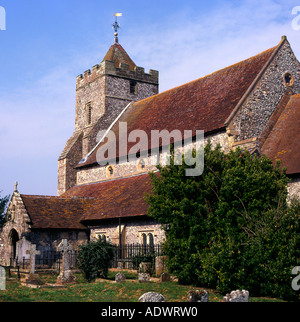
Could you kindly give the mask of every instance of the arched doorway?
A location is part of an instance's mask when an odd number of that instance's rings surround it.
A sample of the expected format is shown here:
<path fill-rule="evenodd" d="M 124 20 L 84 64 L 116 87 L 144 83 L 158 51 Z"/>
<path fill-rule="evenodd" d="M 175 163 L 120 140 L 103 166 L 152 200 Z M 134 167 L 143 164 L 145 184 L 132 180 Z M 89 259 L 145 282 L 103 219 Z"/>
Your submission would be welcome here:
<path fill-rule="evenodd" d="M 19 236 L 16 230 L 14 229 L 12 229 L 10 233 L 10 238 L 9 238 L 11 249 L 11 258 L 14 259 L 16 258 L 16 246 L 17 246 L 16 244 L 19 240 Z"/>

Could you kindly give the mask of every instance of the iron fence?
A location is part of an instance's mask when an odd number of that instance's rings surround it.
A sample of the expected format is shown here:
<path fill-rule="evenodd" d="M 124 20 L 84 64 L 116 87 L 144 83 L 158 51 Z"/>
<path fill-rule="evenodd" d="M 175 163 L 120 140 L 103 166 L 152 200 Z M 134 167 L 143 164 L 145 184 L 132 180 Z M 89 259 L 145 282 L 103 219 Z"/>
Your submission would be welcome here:
<path fill-rule="evenodd" d="M 134 269 L 138 269 L 141 262 L 152 262 L 154 267 L 155 263 L 155 258 L 158 256 L 162 256 L 163 254 L 162 245 L 152 245 L 130 244 L 126 244 L 124 245 L 117 245 L 115 248 L 115 253 L 114 258 L 111 264 L 111 268 L 121 268 Z"/>
<path fill-rule="evenodd" d="M 54 269 L 60 271 L 61 264 L 62 260 L 62 252 L 52 251 L 44 251 L 40 253 L 42 254 L 36 256 L 35 259 L 35 268 L 38 269 Z M 15 259 L 10 259 L 10 268 L 30 269 L 30 258 L 26 258 L 24 257 L 20 258 L 16 257 Z M 78 252 L 76 251 L 69 251 L 70 261 L 70 268 L 72 269 L 76 267 L 76 263 Z"/>
<path fill-rule="evenodd" d="M 152 262 L 154 267 L 156 257 L 164 255 L 161 245 L 153 245 L 131 244 L 126 244 L 124 245 L 118 245 L 114 247 L 114 258 L 110 264 L 110 268 L 117 268 L 138 269 L 140 262 Z M 62 252 L 52 251 L 41 251 L 41 255 L 36 255 L 35 260 L 35 267 L 38 271 L 38 269 L 54 269 L 60 271 L 62 260 Z M 10 258 L 10 268 L 26 269 L 26 270 L 30 269 L 30 259 L 25 257 L 19 258 L 18 257 L 14 259 Z M 77 257 L 78 255 L 78 251 L 69 251 L 70 261 L 70 268 L 72 269 L 76 268 Z"/>

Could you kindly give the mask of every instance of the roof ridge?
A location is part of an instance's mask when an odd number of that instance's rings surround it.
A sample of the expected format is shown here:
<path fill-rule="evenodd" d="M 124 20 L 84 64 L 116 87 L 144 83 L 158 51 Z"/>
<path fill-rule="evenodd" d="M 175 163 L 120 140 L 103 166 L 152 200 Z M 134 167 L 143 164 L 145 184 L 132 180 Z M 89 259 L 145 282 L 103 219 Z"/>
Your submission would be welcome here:
<path fill-rule="evenodd" d="M 23 197 L 28 197 L 43 198 L 59 198 L 58 196 L 44 195 L 32 195 L 24 194 L 20 194 L 22 198 Z"/>
<path fill-rule="evenodd" d="M 104 180 L 92 182 L 79 185 L 76 185 L 70 188 L 69 190 L 75 187 L 83 187 L 85 186 L 97 184 L 111 182 L 120 180 L 124 180 L 141 176 L 148 175 L 149 175 L 148 171 L 147 173 L 141 173 L 124 177 L 121 177 L 115 178 Z M 158 170 L 157 170 L 153 173 L 158 172 Z M 68 191 L 67 189 L 66 193 Z M 93 198 L 96 199 L 98 198 Z"/>
<path fill-rule="evenodd" d="M 58 196 L 40 195 L 32 195 L 20 194 L 21 197 L 29 198 L 44 199 L 50 199 L 63 200 L 80 199 L 89 199 L 93 200 L 97 198 L 91 197 L 79 197 L 75 196 L 65 197 Z"/>
<path fill-rule="evenodd" d="M 249 57 L 248 58 L 235 63 L 225 67 L 206 75 L 201 77 L 185 83 L 166 90 L 162 92 L 157 94 L 138 101 L 134 101 L 133 104 L 145 102 L 163 94 L 166 94 L 171 91 L 181 88 L 185 86 L 201 80 L 214 75 L 221 72 L 229 69 L 242 63 L 246 62 L 255 58 L 268 52 L 268 51 L 272 51 L 276 49 L 279 46 L 277 45 L 273 47 L 272 47 L 257 54 Z"/>

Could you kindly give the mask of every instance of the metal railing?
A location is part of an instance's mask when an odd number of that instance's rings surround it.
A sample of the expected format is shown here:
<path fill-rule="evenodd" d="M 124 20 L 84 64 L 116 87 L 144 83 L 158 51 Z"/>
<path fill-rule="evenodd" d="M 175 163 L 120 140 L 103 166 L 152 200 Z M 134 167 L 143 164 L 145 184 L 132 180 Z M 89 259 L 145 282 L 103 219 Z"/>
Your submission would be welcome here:
<path fill-rule="evenodd" d="M 111 265 L 112 268 L 119 268 L 138 269 L 140 262 L 151 262 L 155 265 L 155 258 L 158 256 L 162 256 L 163 254 L 162 245 L 153 245 L 131 244 L 126 244 L 124 245 L 117 245 L 115 249 L 115 255 Z"/>
<path fill-rule="evenodd" d="M 61 264 L 62 258 L 62 252 L 52 251 L 45 251 L 40 253 L 42 254 L 35 257 L 35 268 L 38 269 L 54 269 L 60 271 Z M 10 268 L 14 268 L 25 269 L 30 269 L 30 258 L 23 257 L 21 258 L 16 257 L 15 259 L 10 258 Z M 70 265 L 71 269 L 76 267 L 76 263 L 78 252 L 76 251 L 69 251 L 69 254 L 71 258 L 70 261 Z"/>
<path fill-rule="evenodd" d="M 119 268 L 138 269 L 140 262 L 151 262 L 155 265 L 155 257 L 164 255 L 161 245 L 153 245 L 131 244 L 126 244 L 124 245 L 116 245 L 114 248 L 114 257 L 110 265 L 111 268 Z M 60 271 L 62 260 L 62 252 L 52 251 L 41 251 L 41 254 L 35 257 L 35 266 L 36 270 L 47 269 L 54 269 Z M 10 259 L 10 268 L 26 270 L 30 269 L 30 259 L 27 257 L 18 258 Z M 70 261 L 70 268 L 76 268 L 76 264 L 78 253 L 78 251 L 70 251 L 69 254 L 71 258 Z"/>

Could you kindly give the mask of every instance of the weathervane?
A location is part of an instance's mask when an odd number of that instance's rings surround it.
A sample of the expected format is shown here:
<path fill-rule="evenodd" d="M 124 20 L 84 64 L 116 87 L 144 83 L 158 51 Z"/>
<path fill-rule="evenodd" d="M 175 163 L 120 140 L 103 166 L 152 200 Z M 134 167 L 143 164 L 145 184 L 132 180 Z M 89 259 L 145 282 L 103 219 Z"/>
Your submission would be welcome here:
<path fill-rule="evenodd" d="M 114 24 L 112 25 L 115 32 L 114 35 L 115 39 L 114 37 L 115 43 L 118 43 L 118 29 L 120 29 L 121 28 L 119 23 L 118 22 L 117 18 L 122 16 L 122 13 L 115 13 L 114 15 L 116 19 Z"/>

